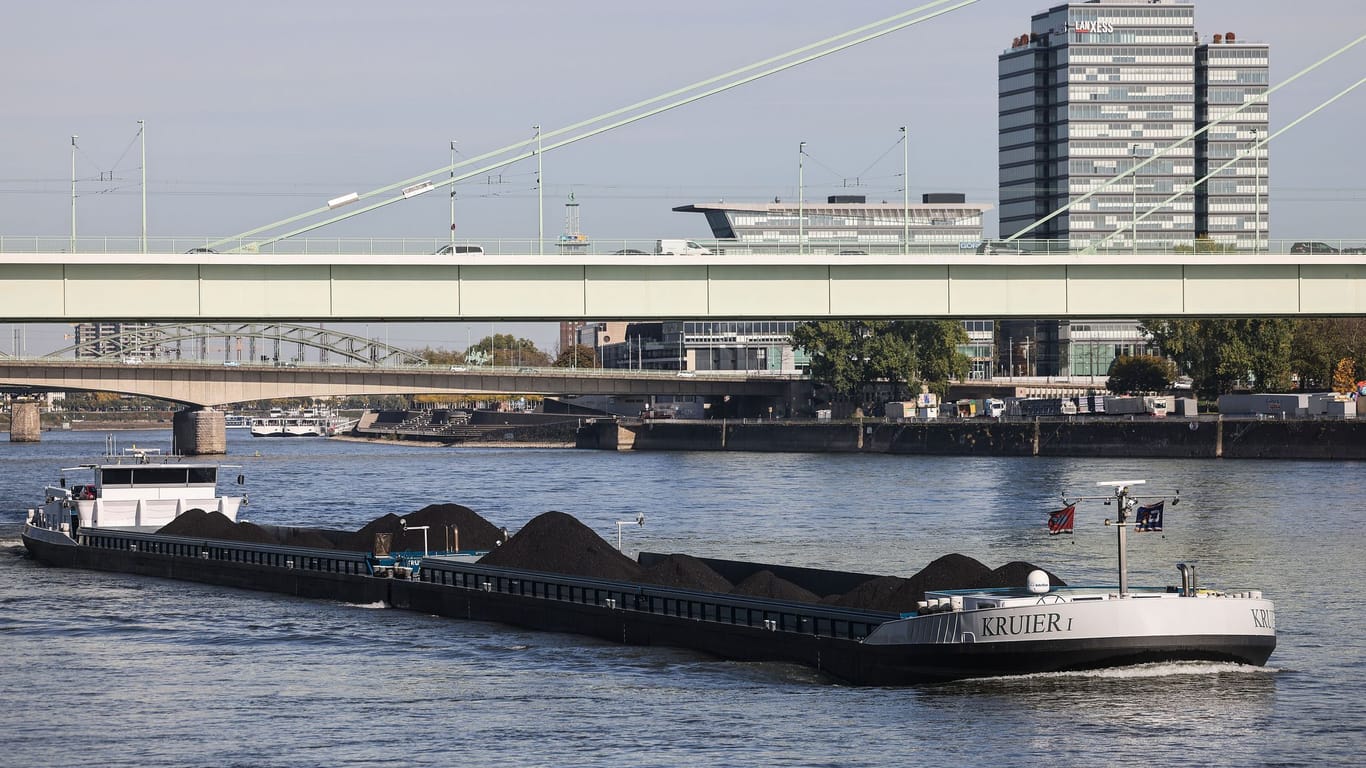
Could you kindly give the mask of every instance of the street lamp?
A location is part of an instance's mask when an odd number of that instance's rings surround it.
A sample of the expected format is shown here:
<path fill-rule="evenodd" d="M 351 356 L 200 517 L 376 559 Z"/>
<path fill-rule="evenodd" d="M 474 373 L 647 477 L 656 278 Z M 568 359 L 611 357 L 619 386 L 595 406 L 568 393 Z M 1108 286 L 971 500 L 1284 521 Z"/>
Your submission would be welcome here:
<path fill-rule="evenodd" d="M 805 153 L 804 149 L 806 142 L 799 142 L 799 182 L 798 186 L 799 198 L 798 244 L 798 254 L 804 253 L 804 159 Z"/>
<path fill-rule="evenodd" d="M 618 550 L 622 551 L 622 527 L 634 524 L 642 528 L 645 520 L 644 512 L 638 512 L 634 520 L 626 521 L 617 521 L 616 524 L 618 532 Z"/>
<path fill-rule="evenodd" d="M 71 142 L 71 229 L 69 253 L 74 253 L 76 249 L 76 239 L 77 235 L 76 222 L 76 169 L 77 135 L 71 135 Z"/>
<path fill-rule="evenodd" d="M 455 139 L 451 139 L 451 247 L 451 253 L 455 254 L 455 151 Z"/>
<path fill-rule="evenodd" d="M 143 120 L 138 120 L 139 129 L 138 134 L 140 138 L 141 190 L 142 223 L 141 230 L 141 250 L 142 254 L 147 254 L 147 214 L 146 191 L 146 163 L 145 140 L 145 126 Z"/>
<path fill-rule="evenodd" d="M 1252 144 L 1250 150 L 1253 154 L 1254 165 L 1254 253 L 1260 253 L 1261 226 L 1260 203 L 1261 164 L 1258 143 L 1259 129 L 1252 128 Z"/>
<path fill-rule="evenodd" d="M 541 148 L 541 126 L 537 124 L 532 127 L 535 131 L 537 164 L 536 180 L 538 195 L 538 254 L 544 255 L 543 245 L 544 241 L 543 194 Z"/>
<path fill-rule="evenodd" d="M 409 526 L 405 518 L 400 520 L 400 527 L 403 532 L 410 530 L 421 530 L 423 534 L 424 547 L 423 552 L 425 558 L 428 554 L 429 550 L 428 543 L 428 531 L 431 526 Z"/>
<path fill-rule="evenodd" d="M 900 128 L 902 134 L 903 152 L 903 254 L 908 253 L 909 247 L 909 194 L 908 171 L 908 129 L 905 125 Z"/>

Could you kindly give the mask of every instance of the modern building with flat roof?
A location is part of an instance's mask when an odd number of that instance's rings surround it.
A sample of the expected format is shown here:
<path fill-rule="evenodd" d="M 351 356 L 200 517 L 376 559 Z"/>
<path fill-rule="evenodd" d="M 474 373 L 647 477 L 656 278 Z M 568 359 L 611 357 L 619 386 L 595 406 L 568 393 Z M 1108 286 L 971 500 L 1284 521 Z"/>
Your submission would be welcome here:
<path fill-rule="evenodd" d="M 1112 251 L 1189 249 L 1215 252 L 1264 249 L 1270 226 L 1268 152 L 1252 146 L 1267 135 L 1268 105 L 1254 102 L 1268 91 L 1268 45 L 1239 42 L 1236 31 L 1203 38 L 1196 33 L 1194 5 L 1187 0 L 1080 0 L 1059 4 L 1032 17 L 1029 33 L 1016 38 L 998 58 L 1000 236 L 1013 236 L 1148 159 L 1149 165 L 1021 236 L 1026 240 L 1052 240 L 1073 251 L 1096 247 Z M 1117 356 L 1150 352 L 1148 340 L 1135 321 L 1082 321 L 1031 320 L 1000 322 L 997 365 L 1012 375 L 1045 376 L 1104 375 Z M 1180 146 L 1173 145 L 1246 104 L 1247 109 Z M 1234 164 L 1198 187 L 1195 182 L 1229 160 Z M 1142 222 L 1137 218 L 1156 207 Z"/>
<path fill-rule="evenodd" d="M 1001 236 L 1013 235 L 1193 133 L 1198 128 L 1265 93 L 1268 83 L 1268 45 L 1240 43 L 1235 32 L 1221 33 L 1202 41 L 1195 29 L 1195 6 L 1175 0 L 1091 0 L 1061 4 L 1033 16 L 1029 34 L 1016 38 L 999 59 L 999 147 Z M 1118 183 L 1030 232 L 1026 238 L 1066 240 L 1076 249 L 1106 241 L 1106 248 L 1167 250 L 1205 237 L 1230 248 L 1251 249 L 1264 242 L 1268 230 L 1266 150 L 1252 153 L 1252 142 L 1267 135 L 1267 105 L 1253 105 L 1233 119 L 1178 147 Z M 1192 189 L 1196 179 L 1234 157 L 1239 162 L 1200 189 Z M 1134 217 L 1159 204 L 1157 211 L 1138 224 L 1135 243 Z"/>
<path fill-rule="evenodd" d="M 816 254 L 838 254 L 841 250 L 860 253 L 942 250 L 976 246 L 983 238 L 982 214 L 993 207 L 989 204 L 967 202 L 962 194 L 934 193 L 922 195 L 920 203 L 891 202 L 867 203 L 865 195 L 830 195 L 825 201 L 754 203 L 697 203 L 673 208 L 676 212 L 704 213 L 713 235 L 727 251 L 734 247 L 755 249 L 778 248 L 788 251 L 799 250 Z"/>

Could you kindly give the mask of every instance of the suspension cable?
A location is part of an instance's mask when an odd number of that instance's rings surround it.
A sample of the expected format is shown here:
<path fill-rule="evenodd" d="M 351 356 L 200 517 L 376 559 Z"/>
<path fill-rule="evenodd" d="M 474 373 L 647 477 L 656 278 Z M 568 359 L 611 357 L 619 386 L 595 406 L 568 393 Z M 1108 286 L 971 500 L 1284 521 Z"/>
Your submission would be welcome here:
<path fill-rule="evenodd" d="M 1039 220 L 1008 237 L 1002 239 L 1004 243 L 1014 241 L 1120 181 L 1130 176 L 1218 125 L 1229 120 L 1254 105 L 1265 104 L 1270 95 L 1366 40 L 1366 35 L 1362 35 L 1351 42 L 1328 55 L 1225 115 L 1206 124 L 1185 137 L 1171 144 L 1139 163 L 1111 178 L 1107 182 L 1071 201 Z"/>
<path fill-rule="evenodd" d="M 716 88 L 673 102 L 564 140 L 540 147 L 543 153 L 699 100 L 875 39 L 972 4 L 979 0 L 962 0 L 952 5 L 906 21 L 899 21 L 953 0 L 933 0 L 918 7 L 764 60 L 556 130 L 541 133 L 540 141 L 611 119 L 638 109 L 831 44 L 837 41 L 875 29 L 895 21 L 893 26 L 771 68 Z M 361 200 L 399 189 L 441 174 L 526 147 L 537 142 L 533 137 L 487 153 L 376 189 L 359 196 Z M 318 223 L 261 241 L 257 245 L 268 244 L 407 199 L 400 196 L 337 216 Z M 330 210 L 324 206 L 292 217 L 207 244 L 210 248 L 241 241 L 256 234 L 287 225 Z M 433 183 L 432 189 L 443 187 L 534 156 L 534 149 L 467 173 Z"/>
<path fill-rule="evenodd" d="M 1290 123 L 1253 144 L 1249 151 L 1258 151 L 1269 142 L 1340 99 L 1366 82 L 1366 77 L 1351 85 L 1299 117 Z M 1135 219 L 1135 223 L 1142 222 L 1162 208 L 1173 202 L 1223 171 L 1231 167 L 1246 156 L 1245 153 L 1227 161 L 1214 170 L 1192 183 L 1189 190 L 1180 190 L 1161 202 L 1148 209 Z M 1120 230 L 1116 230 L 1088 248 L 1085 253 L 1092 253 L 1120 234 Z"/>

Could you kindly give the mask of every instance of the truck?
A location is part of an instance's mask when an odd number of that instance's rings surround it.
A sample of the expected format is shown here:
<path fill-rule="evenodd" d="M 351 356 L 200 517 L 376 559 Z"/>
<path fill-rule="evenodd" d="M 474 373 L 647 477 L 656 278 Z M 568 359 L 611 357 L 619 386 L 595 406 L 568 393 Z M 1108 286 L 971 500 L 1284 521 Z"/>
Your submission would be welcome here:
<path fill-rule="evenodd" d="M 1022 398 L 1013 401 L 1015 414 L 1024 417 L 1075 415 L 1077 411 L 1076 403 L 1070 399 L 1064 398 Z"/>
<path fill-rule="evenodd" d="M 694 241 L 685 239 L 659 239 L 656 243 L 655 251 L 656 255 L 684 255 L 688 256 L 705 255 L 712 255 L 712 251 Z"/>
<path fill-rule="evenodd" d="M 1171 403 L 1170 398 L 1163 396 L 1147 396 L 1135 397 L 1107 397 L 1104 401 L 1104 412 L 1108 415 L 1144 415 L 1160 418 L 1167 416 Z"/>
<path fill-rule="evenodd" d="M 976 417 L 993 418 L 999 418 L 1003 416 L 1005 411 L 1005 405 L 1004 401 L 994 398 L 960 400 L 953 404 L 959 418 L 972 418 Z"/>

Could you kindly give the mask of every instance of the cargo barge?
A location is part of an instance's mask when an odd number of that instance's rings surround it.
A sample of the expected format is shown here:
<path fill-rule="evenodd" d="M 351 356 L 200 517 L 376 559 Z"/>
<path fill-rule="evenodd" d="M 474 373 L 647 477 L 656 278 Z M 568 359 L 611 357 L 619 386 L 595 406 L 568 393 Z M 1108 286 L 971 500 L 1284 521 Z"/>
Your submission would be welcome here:
<path fill-rule="evenodd" d="M 1258 592 L 1199 589 L 1192 568 L 1181 567 L 1181 588 L 1129 588 L 1122 569 L 1119 587 L 1052 587 L 1042 570 L 1030 574 L 1029 583 L 1007 588 L 927 591 L 918 605 L 896 613 L 674 588 L 632 581 L 590 578 L 478 563 L 472 553 L 391 555 L 158 534 L 145 528 L 100 526 L 62 487 L 48 489 L 48 504 L 30 512 L 22 538 L 32 557 L 48 565 L 120 572 L 354 603 L 384 602 L 394 607 L 461 619 L 494 621 L 537 630 L 575 633 L 626 644 L 680 647 L 738 661 L 777 661 L 806 665 L 854 685 L 900 685 L 982 677 L 1098 668 L 1159 661 L 1205 660 L 1264 665 L 1276 645 L 1274 606 Z M 861 583 L 872 575 L 718 560 L 701 560 L 720 573 L 769 570 L 819 591 Z M 1122 562 L 1126 511 L 1132 508 L 1131 482 L 1115 487 Z M 95 466 L 98 490 L 126 477 L 127 466 Z M 642 553 L 642 564 L 662 556 Z"/>

